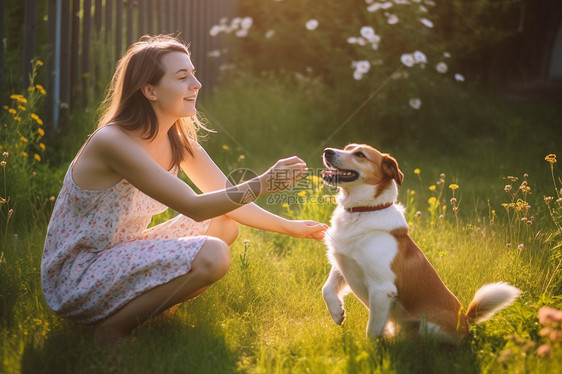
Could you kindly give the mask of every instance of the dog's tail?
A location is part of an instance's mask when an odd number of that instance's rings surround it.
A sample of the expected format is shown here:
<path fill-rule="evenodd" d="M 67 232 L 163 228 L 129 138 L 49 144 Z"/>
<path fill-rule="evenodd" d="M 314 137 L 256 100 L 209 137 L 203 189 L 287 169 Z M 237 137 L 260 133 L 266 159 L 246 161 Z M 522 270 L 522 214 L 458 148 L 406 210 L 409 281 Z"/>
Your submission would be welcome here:
<path fill-rule="evenodd" d="M 477 323 L 485 321 L 492 317 L 497 312 L 513 303 L 516 298 L 521 294 L 520 290 L 504 282 L 497 282 L 482 286 L 475 294 L 474 298 L 468 308 L 466 315 L 469 321 Z"/>

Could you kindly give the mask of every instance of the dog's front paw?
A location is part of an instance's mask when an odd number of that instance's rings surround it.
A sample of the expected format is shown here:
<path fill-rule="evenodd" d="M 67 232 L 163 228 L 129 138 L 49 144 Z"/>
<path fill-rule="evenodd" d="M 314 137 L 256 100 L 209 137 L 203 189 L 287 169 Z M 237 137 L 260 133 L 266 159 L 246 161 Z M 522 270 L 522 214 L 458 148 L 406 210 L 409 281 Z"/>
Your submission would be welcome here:
<path fill-rule="evenodd" d="M 333 311 L 334 310 L 330 310 L 330 313 L 333 320 L 336 324 L 341 325 L 343 322 L 345 318 L 345 311 L 342 306 L 339 310 Z"/>

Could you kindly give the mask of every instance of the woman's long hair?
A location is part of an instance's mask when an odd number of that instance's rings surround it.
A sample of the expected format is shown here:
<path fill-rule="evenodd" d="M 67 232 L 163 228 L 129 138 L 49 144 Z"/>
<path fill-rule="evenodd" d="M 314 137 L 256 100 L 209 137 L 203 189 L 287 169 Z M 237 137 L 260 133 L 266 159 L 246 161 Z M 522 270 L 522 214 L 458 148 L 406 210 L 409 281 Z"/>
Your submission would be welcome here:
<path fill-rule="evenodd" d="M 126 53 L 119 61 L 104 100 L 100 108 L 101 117 L 97 127 L 99 128 L 108 124 L 115 124 L 127 130 L 133 130 L 142 129 L 143 139 L 154 139 L 158 132 L 157 117 L 149 101 L 144 95 L 141 90 L 146 84 L 157 85 L 165 72 L 161 62 L 163 55 L 172 52 L 181 52 L 190 55 L 188 47 L 172 36 L 165 35 L 149 36 L 145 35 L 129 47 Z M 192 142 L 197 142 L 197 129 L 202 128 L 207 130 L 199 121 L 196 116 L 178 119 L 168 132 L 172 150 L 172 163 L 171 168 L 178 167 L 188 154 L 193 155 L 192 148 Z"/>

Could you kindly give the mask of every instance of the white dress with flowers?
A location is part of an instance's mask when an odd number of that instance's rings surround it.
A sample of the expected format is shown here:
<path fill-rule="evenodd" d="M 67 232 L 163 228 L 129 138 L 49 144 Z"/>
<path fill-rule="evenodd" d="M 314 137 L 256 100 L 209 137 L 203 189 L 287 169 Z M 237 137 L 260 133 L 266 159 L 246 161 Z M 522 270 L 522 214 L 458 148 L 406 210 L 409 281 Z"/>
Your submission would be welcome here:
<path fill-rule="evenodd" d="M 166 206 L 146 195 L 124 179 L 105 190 L 83 190 L 73 182 L 71 164 L 56 202 L 48 228 L 42 259 L 41 276 L 43 291 L 48 305 L 60 316 L 72 319 L 80 323 L 95 323 L 114 313 L 136 297 L 150 290 L 190 271 L 191 264 L 206 239 L 204 235 L 208 228 L 210 220 L 199 223 L 185 216 L 180 215 L 157 226 L 147 229 L 153 215 L 166 211 Z"/>

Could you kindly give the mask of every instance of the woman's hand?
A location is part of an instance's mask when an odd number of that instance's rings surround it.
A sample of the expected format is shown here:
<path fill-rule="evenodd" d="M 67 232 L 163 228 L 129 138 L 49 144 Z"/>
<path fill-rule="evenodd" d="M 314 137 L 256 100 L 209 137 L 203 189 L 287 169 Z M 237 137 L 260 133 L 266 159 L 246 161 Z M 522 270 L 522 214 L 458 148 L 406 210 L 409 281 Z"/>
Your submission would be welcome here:
<path fill-rule="evenodd" d="M 294 156 L 277 161 L 268 171 L 267 171 L 258 177 L 261 185 L 260 196 L 266 194 L 282 191 L 292 186 L 305 175 L 307 171 L 306 164 L 303 160 L 295 156 Z"/>
<path fill-rule="evenodd" d="M 286 234 L 290 235 L 296 238 L 306 238 L 319 240 L 323 240 L 325 236 L 325 232 L 329 227 L 328 225 L 314 221 L 308 220 L 287 220 L 285 230 Z"/>

